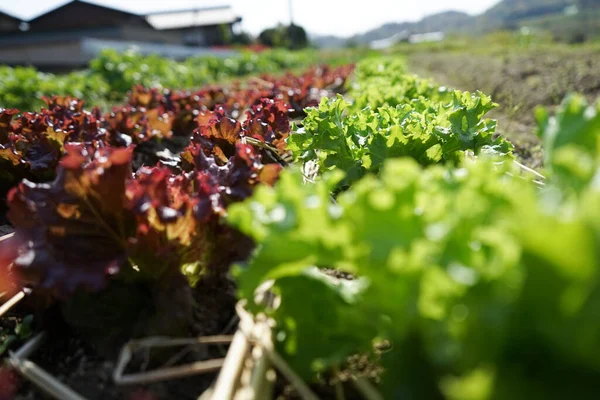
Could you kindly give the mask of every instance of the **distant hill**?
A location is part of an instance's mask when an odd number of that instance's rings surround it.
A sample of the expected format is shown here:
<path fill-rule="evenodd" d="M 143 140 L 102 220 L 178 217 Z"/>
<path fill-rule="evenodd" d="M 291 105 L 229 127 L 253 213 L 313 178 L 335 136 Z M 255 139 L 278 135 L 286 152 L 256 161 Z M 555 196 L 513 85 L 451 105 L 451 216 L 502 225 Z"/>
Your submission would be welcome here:
<path fill-rule="evenodd" d="M 347 43 L 367 44 L 373 41 L 388 38 L 402 32 L 407 31 L 414 33 L 422 33 L 436 31 L 449 31 L 468 30 L 474 23 L 474 18 L 468 14 L 456 11 L 447 11 L 426 17 L 417 22 L 387 23 L 378 28 L 348 38 L 344 38 L 335 36 L 316 36 L 312 38 L 314 43 L 322 47 L 329 47 L 342 46 Z"/>
<path fill-rule="evenodd" d="M 370 31 L 347 38 L 333 36 L 319 37 L 314 37 L 312 42 L 325 47 L 339 47 L 349 42 L 360 44 L 367 44 L 375 40 L 385 39 L 405 31 L 413 33 L 423 33 L 436 31 L 470 33 L 475 34 L 502 28 L 509 29 L 515 29 L 525 22 L 543 20 L 553 16 L 552 23 L 559 23 L 561 18 L 570 12 L 577 14 L 568 16 L 569 23 L 576 25 L 579 18 L 583 18 L 590 12 L 600 11 L 600 0 L 502 0 L 479 16 L 472 16 L 463 12 L 453 11 L 448 11 L 428 16 L 417 22 L 410 22 L 388 23 Z"/>
<path fill-rule="evenodd" d="M 309 40 L 315 44 L 319 47 L 324 49 L 344 47 L 348 42 L 350 38 L 345 38 L 332 35 L 323 36 L 319 35 L 309 35 Z"/>
<path fill-rule="evenodd" d="M 562 12 L 568 6 L 579 3 L 576 0 L 503 0 L 486 11 L 483 15 L 492 17 L 497 19 L 514 20 L 549 14 Z"/>
<path fill-rule="evenodd" d="M 480 16 L 478 18 L 487 25 L 489 29 L 504 27 L 510 28 L 516 26 L 520 21 L 550 15 L 563 13 L 566 8 L 570 6 L 577 5 L 577 0 L 504 0 L 489 9 Z"/>
<path fill-rule="evenodd" d="M 422 33 L 440 31 L 467 31 L 473 29 L 475 21 L 474 17 L 464 12 L 450 11 L 430 15 L 415 24 L 414 25 L 415 33 Z"/>

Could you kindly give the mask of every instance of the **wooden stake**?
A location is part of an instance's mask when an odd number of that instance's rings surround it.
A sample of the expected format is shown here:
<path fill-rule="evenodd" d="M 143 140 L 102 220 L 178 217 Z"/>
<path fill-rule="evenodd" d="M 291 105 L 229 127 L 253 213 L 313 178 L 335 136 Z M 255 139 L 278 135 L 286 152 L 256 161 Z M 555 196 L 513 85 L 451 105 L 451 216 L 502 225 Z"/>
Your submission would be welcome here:
<path fill-rule="evenodd" d="M 164 368 L 151 371 L 124 375 L 124 370 L 132 359 L 134 351 L 145 348 L 183 346 L 203 344 L 223 344 L 232 342 L 232 336 L 213 336 L 190 339 L 153 337 L 129 342 L 122 349 L 115 369 L 113 373 L 113 379 L 116 384 L 121 385 L 129 385 L 155 383 L 162 381 L 181 378 L 200 374 L 218 371 L 223 365 L 224 359 L 216 359 L 196 362 L 186 365 Z"/>
<path fill-rule="evenodd" d="M 50 396 L 58 400 L 86 400 L 86 399 L 59 381 L 47 372 L 31 361 L 26 359 L 32 355 L 41 345 L 46 337 L 43 331 L 27 342 L 18 351 L 9 353 L 9 361 L 12 367 L 33 384 Z"/>
<path fill-rule="evenodd" d="M 24 291 L 20 291 L 9 300 L 1 306 L 0 307 L 0 317 L 1 317 L 6 313 L 14 306 L 24 299 L 26 294 Z"/>

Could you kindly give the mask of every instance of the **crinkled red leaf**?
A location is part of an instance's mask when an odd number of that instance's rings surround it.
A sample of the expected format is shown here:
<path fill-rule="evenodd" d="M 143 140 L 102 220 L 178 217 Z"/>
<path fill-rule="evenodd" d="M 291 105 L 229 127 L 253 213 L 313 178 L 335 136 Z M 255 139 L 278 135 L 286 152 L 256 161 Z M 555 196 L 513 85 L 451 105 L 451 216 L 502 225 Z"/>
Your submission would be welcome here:
<path fill-rule="evenodd" d="M 99 114 L 96 110 L 93 114 L 83 110 L 83 101 L 69 97 L 44 98 L 49 107 L 36 113 L 24 113 L 14 119 L 17 110 L 11 110 L 0 112 L 0 134 L 4 141 L 0 150 L 0 158 L 5 161 L 9 161 L 15 167 L 22 165 L 31 172 L 31 176 L 21 176 L 34 178 L 39 181 L 49 180 L 53 179 L 56 167 L 63 154 L 65 142 L 95 142 L 102 141 L 104 137 L 104 130 L 100 128 Z"/>
<path fill-rule="evenodd" d="M 19 111 L 16 109 L 4 109 L 0 108 L 0 145 L 5 145 L 9 143 L 10 127 L 13 117 L 18 114 Z"/>
<path fill-rule="evenodd" d="M 119 146 L 126 146 L 133 143 L 141 143 L 149 140 L 153 138 L 168 138 L 172 136 L 173 113 L 166 111 L 161 107 L 148 110 L 144 108 L 137 108 L 130 106 L 126 106 L 121 108 L 115 108 L 110 114 L 106 116 L 103 122 L 108 134 L 110 143 Z"/>
<path fill-rule="evenodd" d="M 132 221 L 125 211 L 126 203 L 125 182 L 130 176 L 131 149 L 108 151 L 101 149 L 90 157 L 83 148 L 71 148 L 66 157 L 61 161 L 56 180 L 49 184 L 35 184 L 26 180 L 10 192 L 8 201 L 10 208 L 9 217 L 19 237 L 26 242 L 15 262 L 15 266 L 28 281 L 39 286 L 53 289 L 61 293 L 69 293 L 80 287 L 96 290 L 104 286 L 107 276 L 116 272 L 126 257 L 127 237 L 132 228 Z"/>
<path fill-rule="evenodd" d="M 271 99 L 261 99 L 258 103 L 254 105 L 247 111 L 244 126 L 248 136 L 258 138 L 275 147 L 281 152 L 285 151 L 286 144 L 285 140 L 289 136 L 291 128 L 289 114 L 294 111 L 286 104 L 282 101 L 278 101 Z"/>
<path fill-rule="evenodd" d="M 9 195 L 10 217 L 16 229 L 16 240 L 20 241 L 15 270 L 23 273 L 23 279 L 60 292 L 69 292 L 82 286 L 94 289 L 102 287 L 108 275 L 116 272 L 124 261 L 155 277 L 188 263 L 197 263 L 209 270 L 226 271 L 231 261 L 245 258 L 253 246 L 249 239 L 223 225 L 220 218 L 231 203 L 248 197 L 259 183 L 274 184 L 281 168 L 274 157 L 267 159 L 268 150 L 245 143 L 244 137 L 251 137 L 272 145 L 282 151 L 289 131 L 289 117 L 302 115 L 304 107 L 313 105 L 332 88 L 340 88 L 352 70 L 320 68 L 299 76 L 270 77 L 224 87 L 212 86 L 193 92 L 174 92 L 138 87 L 133 90 L 128 104 L 104 116 L 95 108 L 91 113 L 84 110 L 82 101 L 66 97 L 46 98 L 47 109 L 17 116 L 15 110 L 0 110 L 0 162 L 11 178 L 24 177 L 39 181 L 53 179 L 58 164 L 57 178 L 52 183 L 40 184 L 25 181 Z M 177 154 L 191 136 L 191 143 L 182 155 L 185 172 L 177 175 L 165 168 L 140 167 L 164 161 L 175 170 L 178 163 Z M 140 150 L 157 154 L 146 159 L 136 160 L 139 170 L 134 179 L 131 174 L 131 162 L 134 142 Z M 184 140 L 178 150 L 153 145 L 174 136 Z M 236 121 L 245 110 L 244 124 Z M 112 144 L 126 149 L 111 149 Z"/>

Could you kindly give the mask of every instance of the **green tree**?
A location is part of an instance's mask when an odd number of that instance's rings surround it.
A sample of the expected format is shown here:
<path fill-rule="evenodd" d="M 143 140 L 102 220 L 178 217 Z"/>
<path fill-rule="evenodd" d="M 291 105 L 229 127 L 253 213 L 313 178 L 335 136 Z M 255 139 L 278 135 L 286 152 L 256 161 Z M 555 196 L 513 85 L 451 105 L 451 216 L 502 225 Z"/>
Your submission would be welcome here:
<path fill-rule="evenodd" d="M 300 26 L 294 24 L 288 25 L 290 26 L 280 25 L 273 28 L 269 28 L 260 33 L 258 40 L 261 44 L 272 47 L 278 47 L 290 49 L 300 49 L 308 47 L 308 38 L 305 29 Z"/>

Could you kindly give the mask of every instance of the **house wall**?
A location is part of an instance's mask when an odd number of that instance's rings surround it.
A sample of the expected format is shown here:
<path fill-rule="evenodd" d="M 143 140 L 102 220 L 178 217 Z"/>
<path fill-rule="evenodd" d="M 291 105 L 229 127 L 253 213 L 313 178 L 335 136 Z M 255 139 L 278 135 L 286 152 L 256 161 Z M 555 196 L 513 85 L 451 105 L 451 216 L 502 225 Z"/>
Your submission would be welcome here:
<path fill-rule="evenodd" d="M 77 1 L 73 1 L 29 22 L 30 28 L 27 32 L 20 32 L 19 27 L 20 21 L 0 13 L 0 64 L 13 65 L 32 65 L 43 70 L 60 70 L 82 68 L 104 47 L 124 48 L 133 45 L 139 48 L 143 47 L 147 53 L 166 54 L 174 58 L 182 58 L 211 50 L 201 48 L 225 44 L 224 38 L 233 32 L 232 24 L 216 25 L 168 30 L 156 30 L 143 17 L 120 11 Z"/>
<path fill-rule="evenodd" d="M 77 68 L 86 66 L 91 56 L 82 53 L 79 40 L 72 42 L 40 44 L 31 44 L 23 46 L 17 46 L 5 47 L 0 49 L 0 64 L 17 65 L 33 65 L 42 69 L 51 69 L 61 67 Z"/>
<path fill-rule="evenodd" d="M 180 34 L 184 44 L 188 45 L 205 46 L 209 46 L 222 45 L 226 44 L 223 29 L 226 29 L 230 38 L 233 34 L 233 29 L 232 24 L 227 24 L 223 25 L 215 25 L 169 30 L 164 32 L 176 32 Z"/>
<path fill-rule="evenodd" d="M 159 31 L 149 28 L 127 24 L 123 24 L 120 28 L 121 36 L 120 34 L 120 39 L 128 41 L 140 41 L 163 44 L 182 44 L 182 36 L 180 32 L 164 31 Z"/>
<path fill-rule="evenodd" d="M 18 31 L 20 22 L 17 20 L 8 16 L 0 14 L 0 35 L 4 32 L 9 32 Z"/>

